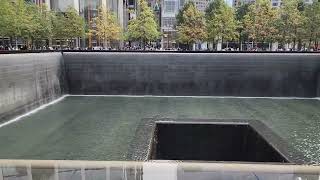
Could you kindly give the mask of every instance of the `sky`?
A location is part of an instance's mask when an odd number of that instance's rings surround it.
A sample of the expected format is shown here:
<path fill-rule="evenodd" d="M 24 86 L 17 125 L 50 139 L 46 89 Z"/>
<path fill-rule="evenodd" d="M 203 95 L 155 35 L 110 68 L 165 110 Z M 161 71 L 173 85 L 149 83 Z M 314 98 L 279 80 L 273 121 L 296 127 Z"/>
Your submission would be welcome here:
<path fill-rule="evenodd" d="M 230 6 L 232 6 L 232 0 L 226 0 L 226 3 Z"/>

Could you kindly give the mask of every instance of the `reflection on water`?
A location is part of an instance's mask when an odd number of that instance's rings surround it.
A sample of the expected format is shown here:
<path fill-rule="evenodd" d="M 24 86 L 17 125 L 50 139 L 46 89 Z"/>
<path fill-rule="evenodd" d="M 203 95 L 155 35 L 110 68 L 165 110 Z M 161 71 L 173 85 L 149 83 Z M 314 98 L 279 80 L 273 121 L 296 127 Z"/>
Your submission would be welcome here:
<path fill-rule="evenodd" d="M 27 170 L 30 170 L 30 168 L 21 168 L 7 167 L 3 167 L 1 173 L 0 171 L 0 175 L 2 175 L 2 179 L 0 176 L 0 180 L 28 180 L 29 179 L 28 176 L 30 176 L 31 172 Z"/>
<path fill-rule="evenodd" d="M 43 180 L 55 180 L 55 169 L 53 168 L 42 168 L 40 169 L 36 168 L 32 168 L 32 179 Z"/>
<path fill-rule="evenodd" d="M 217 170 L 205 168 L 196 168 L 181 166 L 177 163 L 141 163 L 140 165 L 128 166 L 127 167 L 124 162 L 123 165 L 100 167 L 88 167 L 84 166 L 80 168 L 77 165 L 77 168 L 62 168 L 52 166 L 52 168 L 48 167 L 33 167 L 29 166 L 25 167 L 6 167 L 2 166 L 0 169 L 0 180 L 319 180 L 320 178 L 319 173 L 314 173 L 314 170 L 300 173 L 281 171 L 277 170 L 277 167 L 274 167 L 274 172 L 261 170 L 256 171 L 248 169 L 239 169 L 239 171 L 233 169 Z"/>

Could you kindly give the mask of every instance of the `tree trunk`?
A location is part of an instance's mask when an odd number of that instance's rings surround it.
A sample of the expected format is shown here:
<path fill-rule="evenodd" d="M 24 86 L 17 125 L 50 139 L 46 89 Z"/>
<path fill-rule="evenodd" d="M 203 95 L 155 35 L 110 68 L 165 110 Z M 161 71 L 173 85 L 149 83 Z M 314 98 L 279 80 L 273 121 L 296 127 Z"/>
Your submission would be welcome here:
<path fill-rule="evenodd" d="M 298 42 L 298 49 L 301 50 L 302 48 L 302 41 L 299 37 Z"/>
<path fill-rule="evenodd" d="M 12 39 L 14 38 L 10 37 L 9 40 L 9 44 L 8 44 L 11 49 L 12 47 Z"/>
<path fill-rule="evenodd" d="M 240 34 L 239 38 L 239 42 L 238 42 L 240 46 L 239 49 L 241 52 L 242 50 L 242 36 Z"/>
<path fill-rule="evenodd" d="M 5 47 L 5 43 L 4 36 L 2 36 L 2 45 L 4 49 Z"/>
<path fill-rule="evenodd" d="M 309 48 L 307 49 L 311 50 L 312 37 L 311 39 L 310 37 L 309 42 Z"/>
<path fill-rule="evenodd" d="M 221 38 L 221 51 L 223 48 L 223 38 Z"/>
<path fill-rule="evenodd" d="M 17 51 L 18 47 L 18 43 L 17 45 L 18 41 L 17 43 L 18 40 L 18 37 L 15 37 L 15 46 Z"/>
<path fill-rule="evenodd" d="M 212 43 L 212 51 L 216 50 L 215 42 L 213 38 Z"/>
<path fill-rule="evenodd" d="M 35 49 L 34 48 L 34 41 L 32 37 L 31 39 L 31 50 Z"/>

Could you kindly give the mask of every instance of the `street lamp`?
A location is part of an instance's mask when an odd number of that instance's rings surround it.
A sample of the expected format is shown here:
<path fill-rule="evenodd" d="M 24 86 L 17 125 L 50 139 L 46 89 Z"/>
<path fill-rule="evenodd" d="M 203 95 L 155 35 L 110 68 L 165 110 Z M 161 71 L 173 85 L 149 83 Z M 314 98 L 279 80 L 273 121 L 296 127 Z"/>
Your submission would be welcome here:
<path fill-rule="evenodd" d="M 159 30 L 160 32 L 161 30 L 161 6 L 158 2 L 158 0 L 156 0 L 155 4 L 153 9 L 157 18 L 158 18 Z M 157 48 L 161 42 L 161 39 L 158 39 L 157 41 L 157 46 L 156 44 Z"/>

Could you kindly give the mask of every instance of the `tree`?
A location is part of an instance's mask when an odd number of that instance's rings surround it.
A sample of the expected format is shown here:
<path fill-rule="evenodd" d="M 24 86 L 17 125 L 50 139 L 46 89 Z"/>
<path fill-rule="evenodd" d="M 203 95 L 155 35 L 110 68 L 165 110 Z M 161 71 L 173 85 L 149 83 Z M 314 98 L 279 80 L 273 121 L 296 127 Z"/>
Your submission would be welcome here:
<path fill-rule="evenodd" d="M 251 40 L 252 40 L 253 44 L 256 42 L 260 42 L 264 43 L 267 42 L 271 43 L 277 39 L 277 34 L 276 21 L 278 17 L 278 13 L 276 9 L 272 8 L 269 0 L 257 0 L 257 1 L 250 5 L 247 13 L 244 17 L 243 24 L 245 32 L 245 34 L 246 32 Z"/>
<path fill-rule="evenodd" d="M 301 34 L 303 30 L 303 26 L 305 19 L 303 15 L 299 10 L 299 1 L 297 0 L 283 0 L 282 2 L 282 6 L 280 10 L 280 19 L 279 19 L 277 24 L 280 35 L 280 41 L 283 43 L 289 43 L 293 42 L 293 48 L 297 47 L 296 46 L 297 39 L 299 38 L 299 34 Z"/>
<path fill-rule="evenodd" d="M 307 40 L 308 38 L 309 48 L 310 50 L 313 42 L 313 46 L 317 49 L 319 48 L 320 30 L 320 2 L 316 2 L 316 1 L 312 3 L 314 4 L 308 5 L 305 7 L 304 16 L 306 17 L 305 26 L 305 36 Z"/>
<path fill-rule="evenodd" d="M 189 8 L 191 7 L 189 6 L 194 6 L 194 3 L 191 1 L 187 1 L 182 8 L 181 8 L 176 16 L 176 25 L 178 26 L 182 24 L 184 22 L 185 18 L 183 18 L 183 13 Z"/>
<path fill-rule="evenodd" d="M 244 17 L 247 13 L 249 9 L 250 4 L 248 3 L 242 3 L 241 5 L 237 7 L 236 12 L 236 20 L 237 20 L 239 24 L 237 28 L 237 31 L 239 35 L 239 38 L 240 50 L 242 50 L 242 42 L 246 41 L 248 38 L 248 34 L 246 32 L 244 28 Z"/>
<path fill-rule="evenodd" d="M 16 49 L 17 47 L 17 41 L 19 37 L 23 39 L 27 39 L 30 33 L 30 29 L 32 29 L 32 25 L 33 26 L 31 17 L 28 11 L 26 2 L 23 0 L 17 0 L 15 1 L 14 2 L 14 15 L 12 19 L 12 25 L 13 29 L 14 29 L 11 37 L 12 39 L 12 36 L 15 37 L 16 45 Z"/>
<path fill-rule="evenodd" d="M 235 19 L 235 15 L 234 12 L 232 8 L 228 6 L 224 0 L 215 0 L 211 2 L 206 10 L 206 28 L 208 36 L 208 40 L 212 40 L 213 44 L 217 44 L 216 41 L 219 42 L 225 40 L 227 41 L 236 39 L 239 35 L 237 31 L 238 23 Z"/>
<path fill-rule="evenodd" d="M 13 6 L 10 1 L 6 0 L 0 0 L 0 35 L 2 38 L 2 43 L 4 46 L 4 37 L 12 37 L 14 32 L 14 29 L 12 25 L 12 21 L 14 17 L 14 10 Z"/>
<path fill-rule="evenodd" d="M 65 28 L 66 24 L 65 22 L 65 18 L 63 14 L 64 13 L 58 12 L 52 12 L 52 30 L 53 38 L 55 39 L 59 39 L 63 40 L 66 39 L 66 32 Z"/>
<path fill-rule="evenodd" d="M 205 21 L 203 13 L 200 12 L 195 6 L 193 2 L 190 2 L 185 5 L 184 11 L 182 11 L 181 18 L 179 25 L 177 26 L 178 36 L 178 41 L 182 43 L 187 44 L 188 48 L 189 49 L 190 49 L 190 45 L 198 41 L 204 40 L 206 37 Z"/>
<path fill-rule="evenodd" d="M 44 40 L 49 41 L 52 37 L 51 12 L 50 14 L 50 12 L 45 5 L 38 6 L 34 4 L 29 4 L 27 7 L 32 25 L 29 29 L 29 34 L 28 36 L 31 41 L 32 48 L 35 48 L 43 45 L 42 42 Z"/>
<path fill-rule="evenodd" d="M 75 9 L 71 7 L 69 7 L 64 13 L 60 12 L 58 12 L 54 13 L 52 18 L 53 36 L 55 39 L 59 39 L 63 41 L 67 41 L 69 47 L 72 46 L 72 40 L 73 42 L 75 38 L 81 37 L 85 34 L 84 30 L 85 26 L 84 19 L 80 16 L 79 15 Z"/>
<path fill-rule="evenodd" d="M 98 13 L 98 17 L 94 19 L 94 23 L 96 24 L 96 30 L 93 30 L 99 38 L 103 40 L 104 43 L 106 41 L 108 46 L 109 46 L 109 42 L 116 40 L 119 40 L 121 35 L 121 29 L 114 14 L 110 11 L 103 7 L 100 7 Z"/>
<path fill-rule="evenodd" d="M 134 19 L 130 20 L 128 26 L 127 39 L 130 40 L 138 40 L 142 42 L 144 48 L 145 50 L 146 42 L 153 41 L 159 38 L 160 34 L 158 30 L 158 26 L 155 19 L 154 15 L 151 9 L 145 0 L 139 0 L 138 3 L 140 10 L 137 17 Z"/>
<path fill-rule="evenodd" d="M 65 28 L 67 40 L 69 40 L 69 42 L 75 38 L 78 38 L 83 36 L 85 32 L 84 31 L 85 24 L 84 19 L 80 16 L 76 10 L 76 9 L 70 7 L 66 10 L 65 15 Z M 69 45 L 70 47 L 70 44 Z"/>

